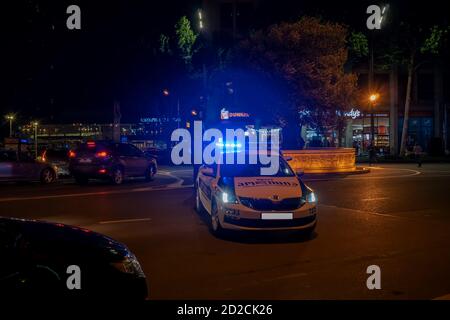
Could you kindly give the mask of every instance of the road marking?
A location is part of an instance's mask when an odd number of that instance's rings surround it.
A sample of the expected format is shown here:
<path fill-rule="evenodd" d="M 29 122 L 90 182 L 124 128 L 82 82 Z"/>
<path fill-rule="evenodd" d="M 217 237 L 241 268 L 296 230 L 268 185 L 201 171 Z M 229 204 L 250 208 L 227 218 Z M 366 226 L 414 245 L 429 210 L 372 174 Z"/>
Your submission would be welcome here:
<path fill-rule="evenodd" d="M 352 174 L 342 177 L 341 175 L 341 179 L 337 179 L 340 177 L 331 175 L 327 177 L 309 178 L 303 178 L 304 181 L 329 181 L 331 180 L 336 181 L 359 180 L 377 179 L 398 178 L 403 178 L 415 176 L 423 174 L 420 171 L 411 169 L 396 168 L 374 167 L 370 167 L 370 169 L 383 170 L 398 170 L 411 172 L 407 174 L 393 175 L 385 175 L 379 176 L 377 175 L 371 176 L 370 173 L 366 174 L 350 175 Z"/>
<path fill-rule="evenodd" d="M 110 224 L 123 223 L 138 222 L 147 221 L 151 221 L 151 218 L 143 218 L 139 219 L 131 219 L 113 220 L 103 221 L 97 222 L 100 224 Z"/>
<path fill-rule="evenodd" d="M 396 178 L 400 178 L 416 176 L 421 174 L 421 172 L 417 170 L 408 169 L 394 168 L 393 169 L 389 168 L 377 167 L 372 167 L 372 169 L 387 170 L 396 170 L 407 171 L 411 173 L 409 174 L 397 175 L 393 175 L 373 176 L 360 177 L 352 176 L 347 178 L 353 180 L 378 179 Z"/>
<path fill-rule="evenodd" d="M 162 170 L 157 173 L 159 174 L 172 177 L 176 180 L 175 182 L 165 185 L 145 187 L 129 189 L 125 189 L 104 191 L 93 192 L 77 193 L 66 194 L 50 195 L 36 196 L 24 197 L 20 197 L 0 198 L 0 202 L 26 201 L 33 200 L 58 199 L 57 198 L 81 197 L 90 196 L 97 196 L 117 194 L 122 194 L 140 192 L 152 191 L 169 190 L 191 188 L 194 186 L 192 185 L 183 185 L 184 180 L 178 177 L 167 171 Z"/>
<path fill-rule="evenodd" d="M 376 198 L 370 198 L 360 199 L 363 201 L 370 201 L 385 200 L 390 198 L 387 197 L 380 197 Z"/>
<path fill-rule="evenodd" d="M 434 298 L 433 300 L 450 300 L 450 294 L 446 294 L 448 295 L 444 295 L 439 297 Z"/>
<path fill-rule="evenodd" d="M 152 190 L 152 187 L 144 187 L 140 188 L 135 188 L 131 190 L 134 192 L 141 192 L 148 191 Z"/>
<path fill-rule="evenodd" d="M 363 213 L 372 215 L 385 217 L 396 218 L 401 218 L 399 219 L 405 218 L 405 217 L 388 214 L 374 212 L 356 209 L 341 207 L 333 205 L 319 204 L 319 206 L 331 208 L 336 209 L 346 210 L 351 211 Z"/>
<path fill-rule="evenodd" d="M 18 197 L 4 198 L 0 198 L 0 202 L 26 201 L 34 200 L 57 199 L 58 198 L 80 197 L 93 196 L 99 196 L 117 194 L 135 193 L 138 192 L 153 191 L 170 190 L 179 189 L 192 188 L 192 185 L 181 185 L 177 186 L 166 186 L 147 188 L 125 189 L 120 190 L 106 191 L 83 193 L 61 194 L 57 195 L 35 196 L 29 197 Z"/>

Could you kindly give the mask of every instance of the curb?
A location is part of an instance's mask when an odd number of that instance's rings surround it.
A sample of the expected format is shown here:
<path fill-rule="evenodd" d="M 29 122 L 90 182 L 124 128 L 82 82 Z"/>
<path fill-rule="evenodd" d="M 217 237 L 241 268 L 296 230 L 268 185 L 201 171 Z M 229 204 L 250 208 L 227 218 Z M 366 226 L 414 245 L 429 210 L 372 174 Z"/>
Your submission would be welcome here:
<path fill-rule="evenodd" d="M 315 173 L 302 173 L 304 174 L 300 176 L 302 177 L 312 177 L 329 176 L 352 175 L 365 174 L 371 172 L 370 168 L 368 167 L 356 167 L 356 170 L 348 171 L 333 172 Z"/>

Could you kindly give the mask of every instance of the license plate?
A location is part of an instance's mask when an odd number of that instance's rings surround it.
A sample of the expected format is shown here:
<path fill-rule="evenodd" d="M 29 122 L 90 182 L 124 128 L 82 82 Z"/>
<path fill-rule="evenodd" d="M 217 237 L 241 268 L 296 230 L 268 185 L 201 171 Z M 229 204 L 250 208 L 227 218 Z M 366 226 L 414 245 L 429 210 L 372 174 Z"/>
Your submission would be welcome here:
<path fill-rule="evenodd" d="M 93 161 L 91 159 L 87 158 L 81 158 L 83 159 L 79 159 L 79 163 L 90 163 Z"/>
<path fill-rule="evenodd" d="M 266 220 L 292 220 L 293 218 L 293 213 L 262 213 L 261 215 L 261 219 Z"/>

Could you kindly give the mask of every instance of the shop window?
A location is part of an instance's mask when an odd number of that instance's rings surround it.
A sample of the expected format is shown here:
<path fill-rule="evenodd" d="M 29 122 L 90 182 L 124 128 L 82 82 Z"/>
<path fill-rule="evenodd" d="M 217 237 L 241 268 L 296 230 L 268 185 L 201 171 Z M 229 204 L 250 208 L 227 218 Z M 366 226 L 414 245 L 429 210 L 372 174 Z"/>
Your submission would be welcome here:
<path fill-rule="evenodd" d="M 418 118 L 420 117 L 409 118 L 407 141 L 407 149 L 411 151 L 415 143 L 421 145 L 424 150 L 427 151 L 433 134 L 433 119 L 428 117 Z M 399 143 L 402 135 L 403 118 L 399 118 Z"/>

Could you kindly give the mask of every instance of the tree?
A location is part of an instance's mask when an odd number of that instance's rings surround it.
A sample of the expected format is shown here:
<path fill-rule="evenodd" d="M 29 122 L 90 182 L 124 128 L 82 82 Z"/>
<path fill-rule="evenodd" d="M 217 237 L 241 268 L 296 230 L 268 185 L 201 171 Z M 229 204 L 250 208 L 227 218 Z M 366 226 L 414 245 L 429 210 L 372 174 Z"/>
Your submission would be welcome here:
<path fill-rule="evenodd" d="M 247 56 L 250 63 L 266 75 L 280 77 L 289 86 L 291 106 L 296 113 L 302 112 L 303 116 L 301 120 L 323 134 L 330 129 L 338 131 L 338 138 L 342 132 L 344 119 L 342 112 L 353 104 L 357 91 L 357 78 L 355 74 L 345 72 L 344 67 L 348 57 L 347 41 L 348 31 L 346 27 L 338 23 L 327 22 L 315 17 L 302 17 L 299 21 L 292 23 L 283 23 L 272 26 L 267 30 L 261 30 L 251 34 L 249 38 L 243 41 L 241 46 Z"/>
<path fill-rule="evenodd" d="M 175 26 L 175 32 L 177 39 L 177 46 L 181 57 L 185 64 L 189 67 L 191 67 L 192 61 L 193 56 L 196 50 L 194 46 L 196 42 L 198 35 L 192 30 L 190 22 L 186 16 L 182 16 Z"/>
<path fill-rule="evenodd" d="M 210 99 L 217 101 L 219 99 L 217 96 L 218 88 L 223 85 L 220 81 L 222 75 L 231 63 L 233 57 L 231 48 L 227 48 L 219 47 L 201 35 L 193 31 L 190 21 L 183 15 L 175 25 L 173 31 L 168 34 L 160 34 L 159 39 L 159 50 L 160 65 L 164 67 L 166 77 L 168 77 L 167 82 L 178 83 L 178 93 L 183 92 L 183 101 L 188 101 L 189 104 L 198 111 L 203 119 L 208 111 L 210 118 L 217 117 L 218 112 L 214 110 L 210 110 Z"/>
<path fill-rule="evenodd" d="M 192 68 L 192 61 L 195 54 L 199 49 L 198 41 L 197 40 L 199 35 L 192 30 L 190 21 L 186 16 L 182 16 L 174 26 L 174 34 L 172 35 L 172 39 L 175 39 L 176 44 L 171 43 L 171 37 L 165 34 L 161 34 L 159 38 L 159 51 L 164 55 L 172 56 L 175 52 L 176 56 L 181 59 L 190 72 Z M 173 47 L 176 47 L 176 49 L 172 50 Z"/>
<path fill-rule="evenodd" d="M 440 54 L 445 38 L 448 33 L 448 29 L 435 25 L 431 27 L 427 27 L 422 25 L 418 25 L 406 22 L 401 22 L 396 34 L 390 38 L 388 50 L 384 55 L 384 60 L 389 65 L 396 64 L 405 67 L 407 71 L 407 83 L 404 110 L 404 115 L 400 147 L 400 155 L 404 156 L 406 152 L 406 146 L 408 131 L 409 115 L 411 102 L 413 78 L 416 72 L 421 66 L 432 58 Z"/>
<path fill-rule="evenodd" d="M 357 60 L 368 55 L 369 51 L 369 46 L 367 37 L 362 33 L 360 32 L 352 32 L 348 40 L 348 41 L 350 52 L 354 59 Z"/>

